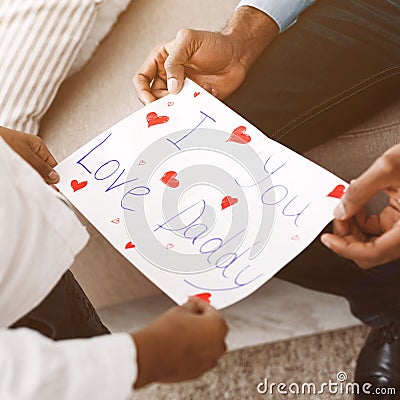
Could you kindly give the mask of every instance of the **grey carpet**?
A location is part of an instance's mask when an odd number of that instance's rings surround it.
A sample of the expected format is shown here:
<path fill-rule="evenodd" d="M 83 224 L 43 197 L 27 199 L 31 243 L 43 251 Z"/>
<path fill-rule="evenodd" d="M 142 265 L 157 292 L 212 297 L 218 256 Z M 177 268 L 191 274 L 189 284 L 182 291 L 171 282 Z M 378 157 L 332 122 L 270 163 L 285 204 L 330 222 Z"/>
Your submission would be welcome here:
<path fill-rule="evenodd" d="M 337 373 L 343 371 L 349 376 L 346 382 L 352 382 L 355 364 L 358 353 L 368 332 L 368 327 L 356 327 L 354 328 L 248 348 L 226 354 L 216 368 L 199 379 L 194 381 L 172 385 L 152 385 L 135 393 L 131 400 L 215 400 L 225 399 L 240 400 L 255 399 L 284 400 L 328 400 L 349 399 L 353 397 L 340 394 L 329 394 L 327 390 L 324 395 L 283 395 L 276 392 L 272 395 L 268 394 L 258 394 L 257 385 L 266 378 L 271 382 L 289 384 L 293 382 L 300 384 L 314 382 L 319 389 L 321 384 L 330 380 L 337 383 Z"/>

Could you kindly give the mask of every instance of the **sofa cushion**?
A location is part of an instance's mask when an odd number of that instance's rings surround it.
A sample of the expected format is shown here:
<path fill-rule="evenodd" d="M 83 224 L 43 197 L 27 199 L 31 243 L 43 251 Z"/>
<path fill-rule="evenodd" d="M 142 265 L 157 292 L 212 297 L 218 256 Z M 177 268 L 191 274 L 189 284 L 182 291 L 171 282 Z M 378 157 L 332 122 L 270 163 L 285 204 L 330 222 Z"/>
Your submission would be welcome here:
<path fill-rule="evenodd" d="M 31 133 L 38 133 L 40 120 L 49 107 L 61 83 L 65 78 L 91 28 L 96 16 L 96 0 L 18 0 L 0 8 L 0 29 L 2 33 L 0 47 L 1 64 L 0 69 L 0 125 L 13 129 Z"/>
<path fill-rule="evenodd" d="M 86 40 L 84 42 L 81 49 L 68 74 L 70 76 L 80 70 L 90 59 L 100 43 L 107 35 L 110 31 L 121 13 L 124 11 L 131 1 L 132 0 L 102 0 L 99 5 L 97 12 L 96 18 Z"/>

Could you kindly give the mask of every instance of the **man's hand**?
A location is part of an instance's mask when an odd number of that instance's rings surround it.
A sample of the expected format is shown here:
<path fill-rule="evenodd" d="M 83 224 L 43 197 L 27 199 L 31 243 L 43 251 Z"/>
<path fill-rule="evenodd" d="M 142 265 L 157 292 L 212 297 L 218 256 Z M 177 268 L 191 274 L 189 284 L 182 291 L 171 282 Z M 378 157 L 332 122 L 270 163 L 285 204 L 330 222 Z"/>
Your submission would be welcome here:
<path fill-rule="evenodd" d="M 186 75 L 212 94 L 220 99 L 224 99 L 236 90 L 242 83 L 249 69 L 265 48 L 279 33 L 279 29 L 276 23 L 266 14 L 252 7 L 240 7 L 221 33 L 186 29 L 180 30 L 173 41 L 156 47 L 138 71 L 133 80 L 138 97 L 143 104 L 147 104 L 170 93 L 177 93 L 181 90 Z"/>
<path fill-rule="evenodd" d="M 400 145 L 396 145 L 375 161 L 371 167 L 357 179 L 352 182 L 335 211 L 334 234 L 324 234 L 321 239 L 324 244 L 340 256 L 353 260 L 362 268 L 368 269 L 400 258 Z M 372 197 L 380 191 L 386 192 L 390 198 L 390 204 L 379 215 L 375 215 L 365 218 L 363 207 Z"/>
<path fill-rule="evenodd" d="M 10 147 L 31 165 L 35 169 L 36 169 L 46 182 L 53 185 L 59 181 L 59 174 L 53 169 L 57 164 L 54 158 L 42 140 L 42 139 L 37 136 L 31 135 L 1 127 L 0 128 L 0 135 Z"/>
<path fill-rule="evenodd" d="M 227 327 L 222 317 L 216 310 L 203 300 L 191 297 L 185 305 L 172 308 L 141 331 L 132 334 L 137 349 L 138 375 L 135 388 L 141 387 L 153 382 L 176 382 L 195 378 L 216 365 L 218 360 L 226 350 L 224 339 L 227 333 Z"/>

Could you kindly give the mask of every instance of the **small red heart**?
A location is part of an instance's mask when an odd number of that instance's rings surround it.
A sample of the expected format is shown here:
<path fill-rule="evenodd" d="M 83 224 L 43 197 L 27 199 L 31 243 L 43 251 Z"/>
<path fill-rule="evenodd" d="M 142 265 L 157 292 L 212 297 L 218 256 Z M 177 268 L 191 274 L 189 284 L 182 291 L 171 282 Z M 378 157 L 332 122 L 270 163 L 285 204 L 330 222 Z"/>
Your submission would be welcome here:
<path fill-rule="evenodd" d="M 146 163 L 146 161 L 144 160 L 140 160 L 138 164 L 140 166 L 147 164 Z"/>
<path fill-rule="evenodd" d="M 129 242 L 125 245 L 125 249 L 132 249 L 136 247 L 131 241 Z"/>
<path fill-rule="evenodd" d="M 169 117 L 167 116 L 158 116 L 157 113 L 153 112 L 149 112 L 146 117 L 148 124 L 148 126 L 149 128 L 156 125 L 165 123 L 169 121 Z"/>
<path fill-rule="evenodd" d="M 201 293 L 194 296 L 208 303 L 212 302 L 210 300 L 210 299 L 212 295 L 210 294 L 212 293 L 204 292 L 206 293 Z"/>
<path fill-rule="evenodd" d="M 238 203 L 238 199 L 230 196 L 225 196 L 227 197 L 224 197 L 221 203 L 222 210 L 224 210 L 224 209 L 234 205 L 237 203 Z"/>
<path fill-rule="evenodd" d="M 169 102 L 167 103 L 168 107 L 170 107 L 174 105 L 174 102 Z"/>
<path fill-rule="evenodd" d="M 227 141 L 230 142 L 235 142 L 241 144 L 246 144 L 250 142 L 252 137 L 245 133 L 246 131 L 246 127 L 242 126 L 240 126 L 235 129 L 234 130 L 230 136 Z"/>
<path fill-rule="evenodd" d="M 71 186 L 74 192 L 78 191 L 79 190 L 85 188 L 88 183 L 88 181 L 85 181 L 79 182 L 76 180 L 72 180 L 71 182 Z"/>
<path fill-rule="evenodd" d="M 116 218 L 111 221 L 111 222 L 115 224 L 119 224 L 120 222 L 120 218 Z"/>
<path fill-rule="evenodd" d="M 172 243 L 168 243 L 166 246 L 167 251 L 168 250 L 174 248 L 174 245 Z"/>
<path fill-rule="evenodd" d="M 200 92 L 195 92 L 194 95 L 194 97 L 198 97 L 196 96 L 200 95 Z"/>
<path fill-rule="evenodd" d="M 346 189 L 344 185 L 339 185 L 335 187 L 333 191 L 328 194 L 327 197 L 331 197 L 341 199 L 345 193 Z"/>
<path fill-rule="evenodd" d="M 177 188 L 178 187 L 180 183 L 179 180 L 175 179 L 175 178 L 177 175 L 177 173 L 173 171 L 168 171 L 170 172 L 166 172 L 160 180 L 166 185 L 173 188 Z"/>

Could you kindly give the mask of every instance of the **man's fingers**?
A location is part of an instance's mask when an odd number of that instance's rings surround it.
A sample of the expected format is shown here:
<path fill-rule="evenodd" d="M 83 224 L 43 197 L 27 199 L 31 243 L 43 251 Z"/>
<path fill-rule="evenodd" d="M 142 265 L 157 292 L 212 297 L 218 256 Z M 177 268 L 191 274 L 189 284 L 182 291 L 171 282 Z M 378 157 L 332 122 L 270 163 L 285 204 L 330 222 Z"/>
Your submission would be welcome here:
<path fill-rule="evenodd" d="M 365 216 L 356 217 L 356 223 L 360 230 L 366 234 L 369 234 L 377 236 L 382 234 L 383 232 L 381 227 L 380 218 L 378 215 L 374 214 L 371 215 L 367 217 L 364 215 Z"/>
<path fill-rule="evenodd" d="M 334 220 L 333 223 L 333 230 L 334 234 L 340 237 L 346 236 L 347 235 L 351 233 L 350 221 L 346 221 Z"/>
<path fill-rule="evenodd" d="M 334 213 L 336 219 L 344 220 L 349 218 L 356 214 L 375 194 L 389 187 L 400 185 L 400 159 L 400 146 L 396 146 L 375 161 L 369 169 L 351 183 Z"/>
<path fill-rule="evenodd" d="M 182 89 L 185 77 L 185 66 L 188 61 L 193 55 L 195 51 L 195 45 L 194 47 L 195 37 L 194 39 L 195 32 L 188 29 L 181 29 L 178 33 L 175 40 L 168 44 L 167 47 L 168 56 L 165 61 L 164 66 L 166 73 L 168 89 L 169 93 L 177 93 Z"/>
<path fill-rule="evenodd" d="M 179 93 L 182 88 L 185 77 L 185 69 L 184 64 L 177 63 L 175 59 L 170 56 L 166 59 L 165 67 L 167 74 L 167 83 L 168 93 L 175 94 Z"/>
<path fill-rule="evenodd" d="M 147 76 L 139 72 L 134 76 L 133 81 L 134 87 L 136 91 L 139 101 L 144 105 L 146 105 L 156 100 L 156 97 L 152 94 L 150 83 L 151 85 L 151 79 Z"/>
<path fill-rule="evenodd" d="M 322 243 L 340 256 L 354 261 L 362 268 L 368 269 L 394 260 L 400 257 L 400 225 L 396 224 L 391 230 L 379 237 L 367 242 L 346 238 L 341 238 L 335 235 L 329 234 L 324 234 L 321 238 Z"/>
<path fill-rule="evenodd" d="M 163 97 L 169 94 L 167 87 L 167 83 L 166 80 L 161 78 L 157 76 L 153 81 L 151 90 L 154 97 L 158 99 Z"/>
<path fill-rule="evenodd" d="M 165 52 L 162 46 L 158 46 L 152 51 L 145 61 L 141 66 L 136 74 L 133 79 L 133 84 L 139 99 L 144 105 L 148 104 L 157 99 L 152 92 L 151 85 L 154 79 L 156 79 L 158 72 L 158 60 Z"/>
<path fill-rule="evenodd" d="M 358 258 L 359 254 L 356 249 L 353 248 L 354 242 L 360 244 L 359 242 L 349 241 L 348 238 L 343 238 L 333 234 L 325 234 L 321 236 L 321 241 L 324 245 L 337 254 L 345 258 L 350 259 L 354 261 Z"/>
<path fill-rule="evenodd" d="M 400 200 L 400 188 L 392 187 L 388 187 L 390 188 L 386 188 L 384 191 L 389 197 L 394 198 L 398 200 Z"/>

